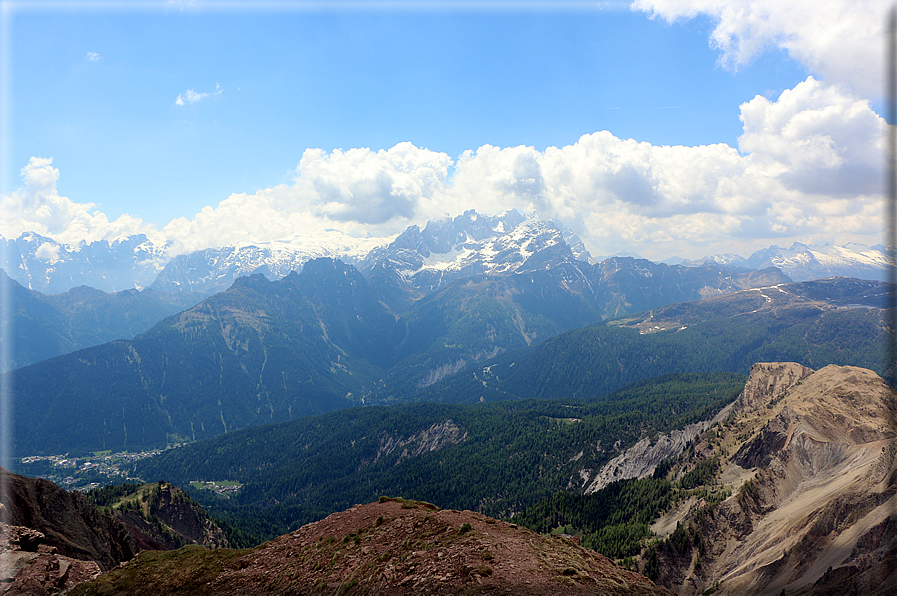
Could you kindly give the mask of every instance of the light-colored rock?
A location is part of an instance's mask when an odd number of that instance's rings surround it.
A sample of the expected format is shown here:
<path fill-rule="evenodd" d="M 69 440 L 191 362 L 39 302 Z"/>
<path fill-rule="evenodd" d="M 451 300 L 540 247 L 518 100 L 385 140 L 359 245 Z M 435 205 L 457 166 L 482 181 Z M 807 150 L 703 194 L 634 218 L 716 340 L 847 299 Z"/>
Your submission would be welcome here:
<path fill-rule="evenodd" d="M 751 484 L 740 489 L 737 483 L 730 484 L 734 494 L 711 512 L 691 515 L 691 534 L 699 533 L 703 544 L 701 556 L 693 540 L 689 552 L 677 555 L 670 550 L 659 550 L 660 581 L 680 594 L 698 594 L 716 584 L 718 594 L 771 594 L 802 592 L 897 594 L 897 570 L 893 555 L 897 552 L 897 522 L 891 517 L 897 509 L 897 443 L 893 425 L 897 415 L 897 396 L 874 372 L 854 367 L 829 366 L 815 372 L 795 364 L 755 364 L 743 395 L 736 403 L 732 428 L 725 432 L 721 442 L 734 454 L 722 464 L 716 481 L 751 478 Z"/>

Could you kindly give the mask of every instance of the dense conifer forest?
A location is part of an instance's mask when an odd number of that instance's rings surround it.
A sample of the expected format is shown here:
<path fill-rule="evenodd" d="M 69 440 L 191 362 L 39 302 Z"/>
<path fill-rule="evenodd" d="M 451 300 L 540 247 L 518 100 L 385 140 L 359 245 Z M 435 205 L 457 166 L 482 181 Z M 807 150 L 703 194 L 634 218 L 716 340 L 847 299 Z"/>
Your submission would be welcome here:
<path fill-rule="evenodd" d="M 446 508 L 469 509 L 504 518 L 521 512 L 563 489 L 576 490 L 582 482 L 579 469 L 595 470 L 646 434 L 666 431 L 709 418 L 737 396 L 745 381 L 744 375 L 733 373 L 671 374 L 639 383 L 602 398 L 590 400 L 528 400 L 470 405 L 428 404 L 357 408 L 270 426 L 252 428 L 175 449 L 138 464 L 135 472 L 147 480 L 164 479 L 185 487 L 195 480 L 234 480 L 244 485 L 232 498 L 192 489 L 191 494 L 215 515 L 263 541 L 357 503 L 370 502 L 385 494 L 437 503 Z"/>

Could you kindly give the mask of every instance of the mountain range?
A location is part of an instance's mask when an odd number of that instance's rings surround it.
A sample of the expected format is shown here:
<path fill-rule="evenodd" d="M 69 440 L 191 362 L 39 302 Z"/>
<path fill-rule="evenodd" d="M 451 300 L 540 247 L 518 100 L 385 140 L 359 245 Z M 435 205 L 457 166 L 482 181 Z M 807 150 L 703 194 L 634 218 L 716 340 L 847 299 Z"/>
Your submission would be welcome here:
<path fill-rule="evenodd" d="M 58 294 L 43 294 L 23 287 L 0 269 L 0 287 L 4 288 L 8 301 L 0 313 L 0 344 L 10 341 L 13 346 L 9 361 L 0 362 L 0 372 L 21 367 L 53 357 L 118 339 L 127 339 L 145 331 L 166 317 L 182 311 L 198 303 L 202 297 L 188 292 L 170 292 L 127 290 L 114 293 L 108 293 L 86 286 L 79 286 Z"/>
<path fill-rule="evenodd" d="M 853 271 L 873 278 L 883 265 L 881 247 L 772 247 L 747 259 L 727 255 L 674 266 L 632 257 L 593 258 L 569 229 L 512 211 L 489 217 L 471 211 L 388 239 L 351 239 L 337 232 L 274 243 L 235 245 L 169 259 L 145 238 L 70 247 L 25 234 L 16 267 L 0 279 L 7 293 L 0 341 L 17 349 L 3 382 L 15 387 L 11 444 L 19 454 L 78 453 L 180 446 L 134 464 L 131 474 L 181 483 L 235 481 L 239 489 L 222 496 L 184 487 L 225 520 L 224 534 L 258 542 L 384 493 L 425 500 L 468 511 L 465 531 L 487 532 L 482 514 L 507 516 L 540 532 L 565 533 L 679 593 L 873 592 L 894 584 L 897 533 L 885 514 L 894 493 L 894 394 L 876 373 L 895 379 L 895 363 L 886 357 L 890 284 L 851 277 L 814 277 Z M 352 575 L 354 560 L 388 575 L 400 568 L 419 588 L 442 568 L 417 546 L 401 553 L 403 567 L 375 567 L 384 561 L 326 550 L 338 576 L 366 587 L 370 578 Z M 164 543 L 166 526 L 145 525 L 142 504 L 161 497 L 161 484 L 130 487 L 116 516 Z M 258 583 L 263 574 L 282 586 L 277 547 L 246 556 L 229 577 Z M 146 558 L 109 581 L 180 569 L 221 570 L 195 551 L 184 551 L 158 568 Z M 78 266 L 111 289 L 140 273 L 140 288 L 112 292 L 81 286 L 52 292 L 77 278 Z M 565 564 L 559 582 L 580 589 L 602 566 Z M 278 542 L 315 561 L 321 550 L 284 536 Z M 505 572 L 490 564 L 490 573 L 459 566 L 477 586 Z M 321 582 L 320 564 L 290 571 Z M 342 540 L 360 547 L 366 538 L 356 531 Z M 438 507 L 427 505 L 424 519 L 437 520 Z M 242 553 L 216 555 L 215 561 L 235 561 Z M 408 517 L 402 527 L 430 523 Z M 398 594 L 408 582 L 394 577 Z"/>
<path fill-rule="evenodd" d="M 219 268 L 190 287 L 205 292 L 226 281 L 230 287 L 179 313 L 197 294 L 154 289 L 107 294 L 83 289 L 46 297 L 15 286 L 16 312 L 6 314 L 20 347 L 11 366 L 34 363 L 16 370 L 16 393 L 31 407 L 17 409 L 17 449 L 39 453 L 86 449 L 154 447 L 356 405 L 426 399 L 449 401 L 605 393 L 656 374 L 694 370 L 747 370 L 754 361 L 801 358 L 813 367 L 839 361 L 886 372 L 872 354 L 882 336 L 880 284 L 842 280 L 821 286 L 820 300 L 804 296 L 815 285 L 783 289 L 790 279 L 778 269 L 750 270 L 712 264 L 685 267 L 620 256 L 595 263 L 573 234 L 555 223 L 538 221 L 512 210 L 490 218 L 471 211 L 452 219 L 410 228 L 387 244 L 365 252 L 335 236 L 327 251 L 355 251 L 356 266 L 326 257 L 305 261 L 301 270 L 271 281 L 259 272 L 243 278 L 239 255 L 265 256 L 248 249 L 196 262 Z M 645 310 L 653 312 L 641 322 L 584 327 Z M 189 258 L 166 265 L 162 273 L 184 272 Z M 677 332 L 640 337 L 638 332 L 677 328 Z M 656 309 L 702 299 L 712 300 L 671 310 Z M 671 314 L 703 308 L 693 319 Z M 487 372 L 457 373 L 483 363 Z M 860 340 L 855 324 L 865 325 L 867 336 Z M 170 316 L 147 330 L 152 317 Z M 860 311 L 846 307 L 856 304 L 874 307 Z M 82 349 L 114 336 L 121 339 Z M 623 362 L 644 362 L 640 367 L 626 367 Z M 510 369 L 531 357 L 533 364 Z M 268 273 L 283 273 L 268 262 Z M 285 249 L 264 255 L 294 254 Z M 571 377 L 562 371 L 584 371 Z"/>
<path fill-rule="evenodd" d="M 280 279 L 315 257 L 332 257 L 354 265 L 373 279 L 383 274 L 393 282 L 401 280 L 406 291 L 431 291 L 439 285 L 463 275 L 514 270 L 536 247 L 564 240 L 576 260 L 598 263 L 574 233 L 557 222 L 542 221 L 513 209 L 492 217 L 469 211 L 450 219 L 428 222 L 423 229 L 413 225 L 396 237 L 357 238 L 332 229 L 275 241 L 238 243 L 172 256 L 173 243 L 155 244 L 144 235 L 136 235 L 110 242 L 65 244 L 29 231 L 14 239 L 0 238 L 0 248 L 5 252 L 7 273 L 24 287 L 51 295 L 83 284 L 107 292 L 150 287 L 159 291 L 189 291 L 207 296 L 227 289 L 237 277 L 257 272 L 272 280 Z M 796 243 L 787 249 L 774 246 L 757 251 L 747 258 L 731 254 L 713 255 L 694 261 L 671 258 L 663 263 L 698 267 L 709 262 L 733 268 L 758 269 L 778 267 L 795 282 L 837 276 L 884 280 L 888 259 L 885 247 L 856 244 L 812 246 Z"/>
<path fill-rule="evenodd" d="M 5 262 L 3 266 L 10 277 L 26 288 L 46 294 L 54 294 L 64 292 L 79 286 L 87 286 L 107 292 L 112 292 L 147 287 L 162 270 L 167 260 L 164 246 L 156 245 L 144 235 L 134 235 L 110 242 L 104 241 L 85 242 L 78 244 L 65 244 L 33 232 L 27 232 L 14 239 L 0 238 L 0 254 L 4 255 Z"/>
<path fill-rule="evenodd" d="M 639 316 L 582 328 L 601 310 L 596 297 L 640 305 L 663 304 L 683 292 L 683 278 L 698 273 L 729 284 L 733 276 L 703 268 L 674 268 L 621 258 L 608 280 L 580 286 L 605 292 L 583 295 L 557 270 L 543 271 L 544 278 L 524 272 L 456 280 L 399 316 L 388 308 L 374 287 L 357 270 L 336 260 L 322 259 L 309 262 L 302 272 L 272 283 L 259 274 L 238 280 L 232 288 L 164 321 L 132 340 L 119 340 L 17 369 L 16 448 L 20 453 L 60 453 L 68 451 L 150 447 L 214 436 L 247 426 L 280 421 L 357 405 L 417 400 L 475 401 L 530 397 L 601 395 L 640 379 L 669 372 L 744 370 L 763 356 L 797 356 L 818 366 L 834 362 L 862 365 L 883 371 L 882 283 L 846 279 L 778 285 L 672 306 L 659 306 Z M 655 265 L 670 286 L 655 286 L 653 295 L 643 287 L 645 264 Z M 706 277 L 691 289 L 694 298 L 706 286 Z M 611 286 L 614 279 L 636 284 Z M 607 273 L 599 264 L 594 272 Z"/>
<path fill-rule="evenodd" d="M 390 309 L 376 287 L 353 267 L 328 258 L 308 262 L 302 272 L 271 283 L 261 275 L 239 278 L 227 292 L 212 296 L 191 309 L 167 319 L 132 340 L 110 342 L 16 370 L 18 402 L 31 404 L 17 415 L 18 448 L 29 451 L 148 446 L 207 437 L 253 424 L 279 421 L 363 403 L 394 401 L 476 361 L 532 344 L 599 319 L 602 313 L 696 298 L 711 288 L 713 293 L 755 283 L 758 273 L 735 274 L 712 267 L 680 268 L 626 259 L 607 264 L 572 267 L 565 257 L 559 267 L 458 279 L 416 303 L 411 310 L 400 314 Z M 773 282 L 784 279 L 775 271 L 768 274 Z M 543 259 L 539 251 L 529 259 Z"/>
<path fill-rule="evenodd" d="M 796 242 L 789 248 L 782 248 L 775 245 L 755 252 L 747 258 L 731 254 L 714 255 L 693 261 L 680 261 L 684 265 L 699 265 L 711 262 L 724 265 L 754 269 L 777 267 L 795 281 L 806 281 L 837 276 L 842 276 L 873 280 L 885 280 L 889 260 L 886 247 L 880 244 L 872 247 L 857 243 L 849 243 L 843 246 L 828 244 L 817 246 L 810 246 Z"/>

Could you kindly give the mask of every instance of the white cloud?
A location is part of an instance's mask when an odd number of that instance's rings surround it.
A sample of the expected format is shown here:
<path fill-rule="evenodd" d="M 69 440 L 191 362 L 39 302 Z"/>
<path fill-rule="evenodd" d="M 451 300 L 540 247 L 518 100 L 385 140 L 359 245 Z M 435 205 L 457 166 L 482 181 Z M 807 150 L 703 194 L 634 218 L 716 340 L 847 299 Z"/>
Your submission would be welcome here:
<path fill-rule="evenodd" d="M 163 234 L 175 242 L 171 250 L 177 253 L 242 241 L 276 240 L 320 229 L 333 228 L 355 235 L 388 235 L 399 231 L 408 225 L 443 215 L 447 209 L 442 200 L 447 188 L 446 179 L 451 160 L 448 155 L 418 148 L 406 141 L 384 152 L 365 149 L 336 150 L 329 154 L 317 149 L 306 150 L 297 167 L 297 176 L 293 185 L 282 185 L 249 194 L 233 194 L 215 208 L 206 207 L 192 219 L 179 218 L 164 226 Z"/>
<path fill-rule="evenodd" d="M 85 59 L 88 61 L 99 61 L 102 57 L 98 54 L 93 52 L 87 52 Z"/>
<path fill-rule="evenodd" d="M 386 151 L 373 152 L 368 149 L 335 150 L 329 156 L 317 149 L 306 150 L 297 168 L 297 183 L 311 198 L 318 213 L 334 221 L 353 221 L 366 224 L 380 224 L 393 220 L 410 220 L 417 215 L 422 201 L 435 199 L 443 188 L 452 162 L 448 155 L 418 148 L 409 142 L 403 142 Z"/>
<path fill-rule="evenodd" d="M 759 54 L 770 49 L 782 49 L 813 73 L 824 77 L 827 82 L 849 83 L 858 93 L 881 97 L 883 42 L 886 14 L 892 4 L 889 0 L 729 0 L 634 0 L 631 7 L 672 22 L 681 19 L 690 19 L 702 14 L 710 17 L 716 23 L 709 43 L 721 52 L 720 63 L 725 67 L 735 69 L 750 63 Z"/>
<path fill-rule="evenodd" d="M 388 150 L 307 150 L 297 165 L 295 182 L 246 194 L 235 194 L 189 218 L 172 219 L 154 238 L 172 240 L 174 254 L 232 243 L 281 239 L 323 228 L 335 228 L 350 234 L 384 236 L 399 232 L 408 225 L 473 208 L 488 214 L 516 207 L 562 221 L 579 233 L 596 255 L 632 250 L 659 259 L 674 254 L 695 258 L 709 253 L 738 252 L 745 255 L 770 243 L 849 241 L 877 243 L 880 232 L 882 118 L 846 87 L 822 83 L 811 77 L 772 100 L 758 96 L 740 106 L 744 131 L 736 148 L 723 144 L 693 147 L 661 146 L 619 138 L 606 131 L 584 135 L 572 145 L 540 151 L 528 146 L 502 148 L 486 145 L 463 154 L 455 162 L 447 155 L 402 142 Z M 48 159 L 33 158 L 22 171 L 24 187 L 0 201 L 0 233 L 9 237 L 30 229 L 63 241 L 117 237 L 138 231 L 154 233 L 127 214 L 111 222 L 91 204 L 77 204 L 57 194 L 58 171 Z"/>
<path fill-rule="evenodd" d="M 106 215 L 97 211 L 94 203 L 77 203 L 58 194 L 56 186 L 59 176 L 59 170 L 52 166 L 52 158 L 32 157 L 21 171 L 23 186 L 8 195 L 0 197 L 0 235 L 9 238 L 14 238 L 27 231 L 32 231 L 64 243 L 76 244 L 82 241 L 112 240 L 136 233 L 153 233 L 152 229 L 144 226 L 139 218 L 125 214 L 110 222 Z M 48 258 L 53 255 L 43 254 Z"/>
<path fill-rule="evenodd" d="M 884 123 L 868 104 L 843 87 L 822 84 L 811 77 L 772 101 L 759 96 L 741 106 L 744 132 L 739 141 L 739 150 L 724 144 L 697 147 L 659 146 L 618 138 L 605 131 L 582 136 L 574 145 L 539 152 L 527 147 L 500 149 L 488 146 L 464 154 L 458 162 L 450 191 L 457 203 L 489 206 L 491 211 L 516 206 L 563 220 L 581 234 L 594 251 L 607 255 L 625 248 L 660 257 L 683 252 L 696 258 L 700 252 L 736 252 L 735 246 L 746 253 L 773 242 L 847 240 L 857 236 L 873 242 L 880 232 L 881 142 Z"/>
<path fill-rule="evenodd" d="M 178 95 L 174 103 L 179 106 L 184 106 L 190 104 L 194 104 L 211 97 L 218 97 L 223 91 L 217 83 L 215 90 L 216 91 L 204 93 L 198 93 L 191 89 L 189 89 L 183 93 Z"/>
<path fill-rule="evenodd" d="M 35 257 L 40 260 L 50 263 L 54 263 L 60 260 L 59 255 L 60 246 L 57 244 L 53 244 L 48 242 L 40 245 L 35 252 Z"/>
<path fill-rule="evenodd" d="M 744 133 L 738 141 L 741 152 L 750 153 L 754 161 L 772 168 L 781 168 L 781 181 L 788 187 L 807 193 L 847 197 L 881 192 L 882 176 L 880 168 L 883 151 L 884 122 L 871 108 L 868 101 L 859 99 L 842 86 L 822 84 L 811 77 L 791 90 L 787 90 L 774 102 L 759 96 L 741 106 L 741 119 L 744 125 Z"/>

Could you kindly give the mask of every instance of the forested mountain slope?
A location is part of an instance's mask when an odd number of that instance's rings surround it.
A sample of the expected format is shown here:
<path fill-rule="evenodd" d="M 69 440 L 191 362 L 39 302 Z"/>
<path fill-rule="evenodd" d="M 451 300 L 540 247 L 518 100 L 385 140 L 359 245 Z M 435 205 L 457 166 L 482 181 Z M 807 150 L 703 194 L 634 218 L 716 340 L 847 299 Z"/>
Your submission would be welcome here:
<path fill-rule="evenodd" d="M 113 342 L 33 365 L 16 372 L 16 439 L 17 451 L 62 453 L 76 449 L 139 448 L 213 436 L 241 427 L 328 411 L 353 405 L 352 394 L 361 394 L 377 379 L 375 362 L 390 355 L 389 338 L 396 319 L 380 303 L 357 271 L 334 260 L 320 260 L 311 268 L 273 283 L 259 275 L 239 279 L 228 292 L 216 295 L 193 308 L 164 321 L 134 340 Z"/>
<path fill-rule="evenodd" d="M 47 295 L 25 288 L 0 269 L 0 285 L 8 291 L 9 301 L 3 304 L 9 308 L 1 313 L 0 343 L 11 342 L 10 361 L 1 363 L 14 369 L 67 353 L 119 339 L 127 339 L 144 332 L 164 318 L 199 303 L 201 297 L 187 292 L 170 293 L 147 290 L 124 290 L 112 294 L 84 286 L 76 287 L 63 293 Z"/>
<path fill-rule="evenodd" d="M 174 449 L 140 463 L 134 471 L 142 478 L 165 478 L 181 486 L 191 480 L 236 480 L 244 485 L 234 498 L 221 500 L 210 494 L 194 496 L 219 515 L 253 525 L 261 535 L 274 536 L 358 502 L 366 502 L 384 494 L 396 494 L 495 515 L 511 515 L 562 488 L 583 488 L 582 470 L 595 470 L 644 435 L 707 419 L 736 397 L 745 382 L 742 374 L 673 375 L 641 383 L 599 400 L 532 401 L 474 405 L 422 404 L 356 408 L 271 426 L 251 428 Z"/>
<path fill-rule="evenodd" d="M 754 281 L 757 272 L 734 273 L 718 267 L 679 268 L 620 258 L 611 269 L 594 269 L 603 277 L 590 281 L 565 244 L 558 243 L 529 255 L 515 272 L 462 278 L 443 287 L 401 315 L 391 309 L 379 289 L 353 267 L 331 259 L 309 261 L 302 270 L 273 283 L 260 275 L 239 279 L 228 291 L 209 298 L 190 310 L 167 319 L 133 340 L 111 342 L 17 370 L 16 447 L 20 453 L 63 453 L 68 451 L 151 447 L 204 438 L 256 424 L 281 421 L 364 403 L 394 403 L 474 362 L 540 342 L 553 335 L 595 321 L 608 311 L 617 312 L 633 304 L 655 306 L 683 297 L 696 298 L 709 287 L 720 293 Z M 656 372 L 648 368 L 640 379 Z M 466 393 L 451 399 L 470 399 Z"/>
<path fill-rule="evenodd" d="M 635 316 L 600 323 L 560 335 L 526 351 L 505 355 L 471 368 L 422 390 L 414 397 L 423 400 L 485 401 L 523 398 L 584 397 L 600 395 L 647 376 L 683 371 L 738 371 L 747 373 L 755 361 L 795 361 L 817 368 L 832 364 L 861 366 L 886 375 L 885 349 L 887 316 L 882 307 L 888 286 L 880 282 L 834 278 L 741 291 L 710 299 L 655 308 Z"/>

